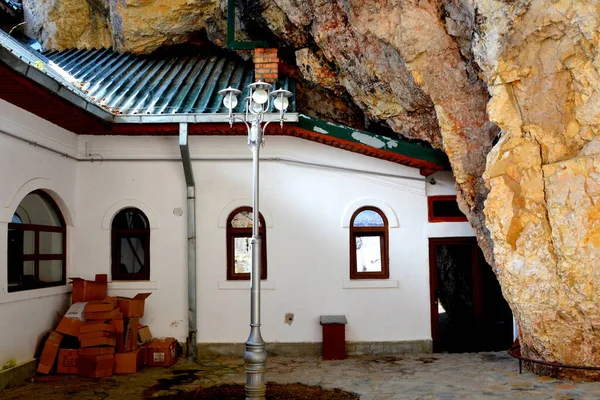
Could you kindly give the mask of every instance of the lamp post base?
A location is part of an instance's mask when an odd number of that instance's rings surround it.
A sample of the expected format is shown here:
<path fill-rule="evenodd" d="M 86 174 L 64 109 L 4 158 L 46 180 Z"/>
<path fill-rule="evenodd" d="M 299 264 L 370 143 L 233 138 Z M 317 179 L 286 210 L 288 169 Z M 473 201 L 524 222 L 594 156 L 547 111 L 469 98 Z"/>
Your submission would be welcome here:
<path fill-rule="evenodd" d="M 245 345 L 245 351 L 243 357 L 245 362 L 246 382 L 245 390 L 246 396 L 246 400 L 253 399 L 265 400 L 266 388 L 264 375 L 267 356 L 265 344 L 262 338 L 258 327 L 252 327 L 250 335 Z"/>

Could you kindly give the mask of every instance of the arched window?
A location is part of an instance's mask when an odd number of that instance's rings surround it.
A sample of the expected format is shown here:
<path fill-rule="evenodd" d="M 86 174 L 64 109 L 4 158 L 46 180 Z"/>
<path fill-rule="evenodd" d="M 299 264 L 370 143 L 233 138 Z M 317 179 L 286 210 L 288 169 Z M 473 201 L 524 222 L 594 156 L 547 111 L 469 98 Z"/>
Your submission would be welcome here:
<path fill-rule="evenodd" d="M 374 207 L 363 207 L 354 212 L 350 222 L 350 279 L 389 279 L 388 245 L 388 222 L 383 212 Z"/>
<path fill-rule="evenodd" d="M 150 280 L 150 227 L 148 219 L 144 213 L 136 208 L 126 208 L 118 212 L 112 222 L 111 230 L 112 242 L 112 264 L 111 268 L 112 280 Z"/>
<path fill-rule="evenodd" d="M 251 244 L 253 221 L 253 213 L 251 207 L 240 207 L 233 211 L 229 216 L 227 223 L 227 280 L 249 280 L 252 266 L 251 249 Z M 261 279 L 267 279 L 267 253 L 265 221 L 261 213 L 259 216 L 259 231 L 262 241 L 261 250 Z"/>
<path fill-rule="evenodd" d="M 30 193 L 22 200 L 8 225 L 7 268 L 7 276 L 8 292 L 12 292 L 62 285 L 66 284 L 66 225 L 59 208 L 51 197 L 45 192 L 39 190 Z"/>

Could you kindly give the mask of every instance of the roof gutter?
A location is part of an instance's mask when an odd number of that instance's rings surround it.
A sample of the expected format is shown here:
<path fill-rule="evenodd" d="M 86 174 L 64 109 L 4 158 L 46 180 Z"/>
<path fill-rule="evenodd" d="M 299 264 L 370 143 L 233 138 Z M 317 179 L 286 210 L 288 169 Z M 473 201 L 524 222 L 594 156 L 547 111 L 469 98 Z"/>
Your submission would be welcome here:
<path fill-rule="evenodd" d="M 146 123 L 230 123 L 230 118 L 228 113 L 217 113 L 213 114 L 166 114 L 114 115 L 112 122 L 117 123 L 141 124 Z M 284 122 L 299 122 L 299 113 L 293 113 L 285 113 L 283 117 Z M 279 122 L 281 117 L 279 113 L 269 113 L 264 115 L 263 121 Z M 233 117 L 243 118 L 245 114 L 234 113 Z"/>
<path fill-rule="evenodd" d="M 197 299 L 196 254 L 196 220 L 195 209 L 196 205 L 195 192 L 195 183 L 188 142 L 188 127 L 186 123 L 179 124 L 179 145 L 186 185 L 187 197 L 187 223 L 188 261 L 187 265 L 188 277 L 188 323 L 187 354 L 192 360 L 196 360 L 197 354 Z"/>

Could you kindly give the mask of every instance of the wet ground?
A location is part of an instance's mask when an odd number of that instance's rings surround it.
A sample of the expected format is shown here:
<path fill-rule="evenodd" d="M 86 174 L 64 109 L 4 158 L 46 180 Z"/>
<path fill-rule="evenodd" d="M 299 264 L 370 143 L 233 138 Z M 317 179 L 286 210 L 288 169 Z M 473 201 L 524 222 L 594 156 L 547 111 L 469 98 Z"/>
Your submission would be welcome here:
<path fill-rule="evenodd" d="M 273 357 L 268 360 L 267 381 L 283 384 L 297 382 L 326 389 L 338 388 L 358 394 L 361 400 L 405 399 L 422 400 L 453 399 L 506 399 L 517 400 L 546 399 L 561 400 L 600 399 L 600 383 L 572 383 L 534 375 L 525 371 L 519 375 L 518 361 L 503 353 L 446 354 L 407 355 L 400 357 L 355 357 L 342 361 L 323 361 L 317 358 L 299 358 Z M 0 399 L 75 399 L 79 400 L 142 399 L 170 395 L 175 399 L 191 391 L 223 384 L 243 384 L 245 380 L 243 360 L 239 359 L 221 359 L 197 362 L 181 361 L 170 368 L 146 368 L 137 374 L 116 376 L 96 380 L 75 376 L 56 376 L 45 382 L 29 383 L 0 392 Z"/>

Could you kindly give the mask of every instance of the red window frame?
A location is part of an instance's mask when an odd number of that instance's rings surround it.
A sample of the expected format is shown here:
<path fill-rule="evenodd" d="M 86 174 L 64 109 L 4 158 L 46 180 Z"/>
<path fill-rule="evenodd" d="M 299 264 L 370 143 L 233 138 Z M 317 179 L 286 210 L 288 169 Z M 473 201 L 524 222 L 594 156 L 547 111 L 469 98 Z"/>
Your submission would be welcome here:
<path fill-rule="evenodd" d="M 376 207 L 367 206 L 357 209 L 353 214 L 350 220 L 350 279 L 389 279 L 389 250 L 388 227 L 388 221 L 384 213 Z M 356 257 L 356 237 L 376 236 L 380 237 L 380 255 L 382 270 L 378 272 L 359 272 Z M 379 214 L 383 220 L 385 226 L 379 227 L 370 226 L 368 227 L 355 227 L 354 224 L 355 219 L 362 211 L 370 210 Z"/>
<path fill-rule="evenodd" d="M 34 224 L 18 223 L 8 223 L 8 230 L 21 231 L 23 232 L 30 231 L 34 232 L 34 250 L 32 254 L 17 254 L 7 249 L 7 292 L 13 292 L 66 285 L 66 264 L 67 244 L 66 223 L 58 205 L 49 194 L 41 190 L 36 190 L 28 194 L 35 194 L 39 196 L 51 206 L 59 219 L 61 226 L 51 226 Z M 31 282 L 24 283 L 18 286 L 8 286 L 8 268 L 11 263 L 20 262 L 27 262 L 29 261 L 34 262 L 34 274 Z M 62 248 L 60 254 L 40 254 L 40 232 L 50 232 L 62 234 Z M 51 261 L 58 260 L 62 261 L 62 278 L 60 281 L 44 283 L 40 281 L 40 261 Z"/>
<path fill-rule="evenodd" d="M 134 207 L 130 207 L 121 210 L 116 214 L 111 225 L 111 279 L 114 281 L 122 281 L 141 280 L 150 281 L 150 225 L 147 216 L 140 210 Z M 137 238 L 141 240 L 144 252 L 143 268 L 142 272 L 136 273 L 125 273 L 120 270 L 121 256 L 121 238 Z M 118 216 L 127 212 L 134 212 L 145 221 L 146 228 L 114 228 L 114 222 Z"/>
<path fill-rule="evenodd" d="M 429 196 L 427 200 L 428 200 L 428 221 L 433 223 L 440 222 L 464 222 L 469 221 L 465 215 L 459 216 L 436 216 L 434 213 L 434 202 L 443 201 L 452 201 L 456 203 L 457 199 L 456 195 L 440 195 L 436 196 Z"/>
<path fill-rule="evenodd" d="M 236 208 L 231 212 L 227 220 L 226 230 L 227 250 L 227 268 L 226 272 L 227 280 L 250 280 L 250 273 L 235 273 L 235 248 L 234 244 L 235 238 L 243 237 L 250 238 L 252 237 L 252 228 L 235 228 L 231 226 L 231 222 L 236 215 L 244 211 L 253 212 L 252 208 L 247 206 Z M 263 216 L 259 213 L 260 226 L 259 229 L 259 234 L 261 238 L 261 280 L 267 280 L 267 246 L 266 225 Z"/>

